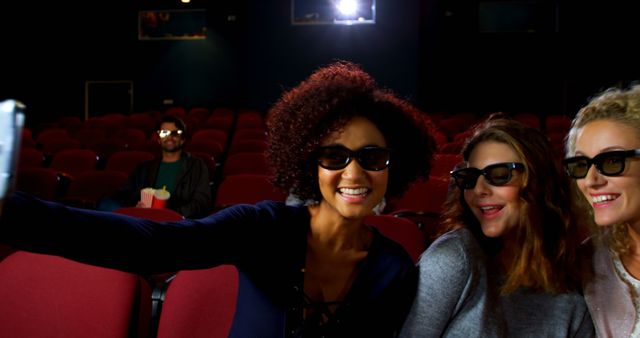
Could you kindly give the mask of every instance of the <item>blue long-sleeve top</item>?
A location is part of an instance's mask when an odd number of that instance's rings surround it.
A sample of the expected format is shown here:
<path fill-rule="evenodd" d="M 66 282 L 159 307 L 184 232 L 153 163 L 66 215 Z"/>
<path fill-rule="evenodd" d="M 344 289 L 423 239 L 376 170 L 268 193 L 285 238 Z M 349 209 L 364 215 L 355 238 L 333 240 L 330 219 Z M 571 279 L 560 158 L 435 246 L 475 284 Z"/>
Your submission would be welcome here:
<path fill-rule="evenodd" d="M 307 235 L 310 224 L 310 217 L 306 207 L 291 207 L 279 202 L 266 201 L 253 205 L 240 205 L 228 208 L 203 219 L 174 222 L 155 222 L 112 213 L 73 208 L 50 202 L 46 202 L 17 192 L 6 203 L 0 223 L 0 240 L 21 249 L 66 257 L 80 262 L 142 274 L 147 274 L 212 267 L 221 264 L 233 264 L 238 268 L 240 279 L 237 306 L 230 337 L 316 337 L 303 328 L 303 285 Z M 343 302 L 320 333 L 327 337 L 395 337 L 411 305 L 415 290 L 417 271 L 410 257 L 399 245 L 374 230 L 374 237 L 368 255 L 359 265 L 359 273 Z"/>

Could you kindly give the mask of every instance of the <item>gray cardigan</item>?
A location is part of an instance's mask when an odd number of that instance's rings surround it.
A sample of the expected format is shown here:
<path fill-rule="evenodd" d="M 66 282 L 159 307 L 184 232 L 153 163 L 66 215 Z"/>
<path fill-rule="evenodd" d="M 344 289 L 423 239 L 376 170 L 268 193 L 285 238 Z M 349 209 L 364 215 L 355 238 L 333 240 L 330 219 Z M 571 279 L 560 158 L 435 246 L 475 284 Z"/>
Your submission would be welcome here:
<path fill-rule="evenodd" d="M 419 262 L 419 281 L 416 298 L 399 337 L 595 337 L 593 325 L 583 297 L 577 292 L 559 294 L 539 293 L 522 287 L 509 295 L 499 296 L 499 277 L 489 272 L 486 256 L 469 229 L 458 229 L 441 236 L 424 252 Z"/>
<path fill-rule="evenodd" d="M 598 337 L 608 337 L 623 338 L 630 337 L 632 331 L 636 320 L 636 311 L 631 298 L 631 292 L 628 285 L 619 278 L 614 266 L 613 259 L 613 255 L 607 247 L 595 244 L 591 241 L 588 245 L 593 245 L 593 265 L 594 275 L 592 279 L 586 281 L 584 286 L 585 298 L 590 311 L 597 331 Z"/>

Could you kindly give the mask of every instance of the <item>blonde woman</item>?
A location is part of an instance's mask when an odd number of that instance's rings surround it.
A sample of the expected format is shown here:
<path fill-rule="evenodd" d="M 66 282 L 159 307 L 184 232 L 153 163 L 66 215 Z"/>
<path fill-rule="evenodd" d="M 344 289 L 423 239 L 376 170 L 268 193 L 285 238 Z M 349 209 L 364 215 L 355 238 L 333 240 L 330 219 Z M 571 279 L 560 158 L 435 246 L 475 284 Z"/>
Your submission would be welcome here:
<path fill-rule="evenodd" d="M 627 90 L 609 89 L 593 99 L 579 111 L 573 121 L 566 145 L 568 157 L 562 162 L 569 176 L 575 179 L 575 186 L 583 198 L 578 202 L 587 209 L 582 214 L 591 214 L 591 219 L 597 226 L 586 247 L 591 252 L 588 256 L 593 275 L 586 280 L 584 292 L 599 337 L 636 337 L 640 335 L 639 313 L 640 267 L 640 85 Z"/>

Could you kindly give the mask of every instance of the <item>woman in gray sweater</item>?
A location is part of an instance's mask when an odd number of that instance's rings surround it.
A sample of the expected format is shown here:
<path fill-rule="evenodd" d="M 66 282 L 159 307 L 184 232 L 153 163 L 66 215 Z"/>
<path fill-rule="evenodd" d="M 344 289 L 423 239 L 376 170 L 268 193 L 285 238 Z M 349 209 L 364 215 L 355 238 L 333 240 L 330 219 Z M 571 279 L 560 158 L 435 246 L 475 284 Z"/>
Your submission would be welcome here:
<path fill-rule="evenodd" d="M 580 280 L 575 261 L 577 236 L 575 223 L 568 215 L 568 190 L 559 166 L 555 161 L 548 140 L 540 131 L 500 116 L 493 116 L 478 127 L 463 149 L 464 162 L 456 166 L 451 174 L 456 187 L 452 189 L 445 203 L 442 220 L 445 234 L 436 240 L 423 254 L 419 262 L 420 278 L 416 299 L 402 330 L 402 337 L 594 337 L 593 324 L 583 297 L 579 291 Z"/>

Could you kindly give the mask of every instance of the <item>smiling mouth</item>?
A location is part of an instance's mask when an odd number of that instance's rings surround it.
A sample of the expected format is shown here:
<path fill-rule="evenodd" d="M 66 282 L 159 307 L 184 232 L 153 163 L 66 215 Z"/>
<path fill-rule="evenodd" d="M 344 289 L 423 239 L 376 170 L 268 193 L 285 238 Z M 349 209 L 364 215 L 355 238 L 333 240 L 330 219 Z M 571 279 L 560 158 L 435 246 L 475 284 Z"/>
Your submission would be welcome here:
<path fill-rule="evenodd" d="M 596 204 L 605 202 L 612 201 L 618 198 L 618 195 L 600 195 L 596 196 L 592 196 L 592 203 Z"/>
<path fill-rule="evenodd" d="M 360 197 L 364 197 L 369 193 L 369 189 L 367 188 L 339 188 L 338 191 L 341 195 L 347 196 Z"/>
<path fill-rule="evenodd" d="M 502 210 L 503 206 L 485 206 L 483 207 L 479 207 L 480 210 L 482 214 L 494 214 Z"/>

